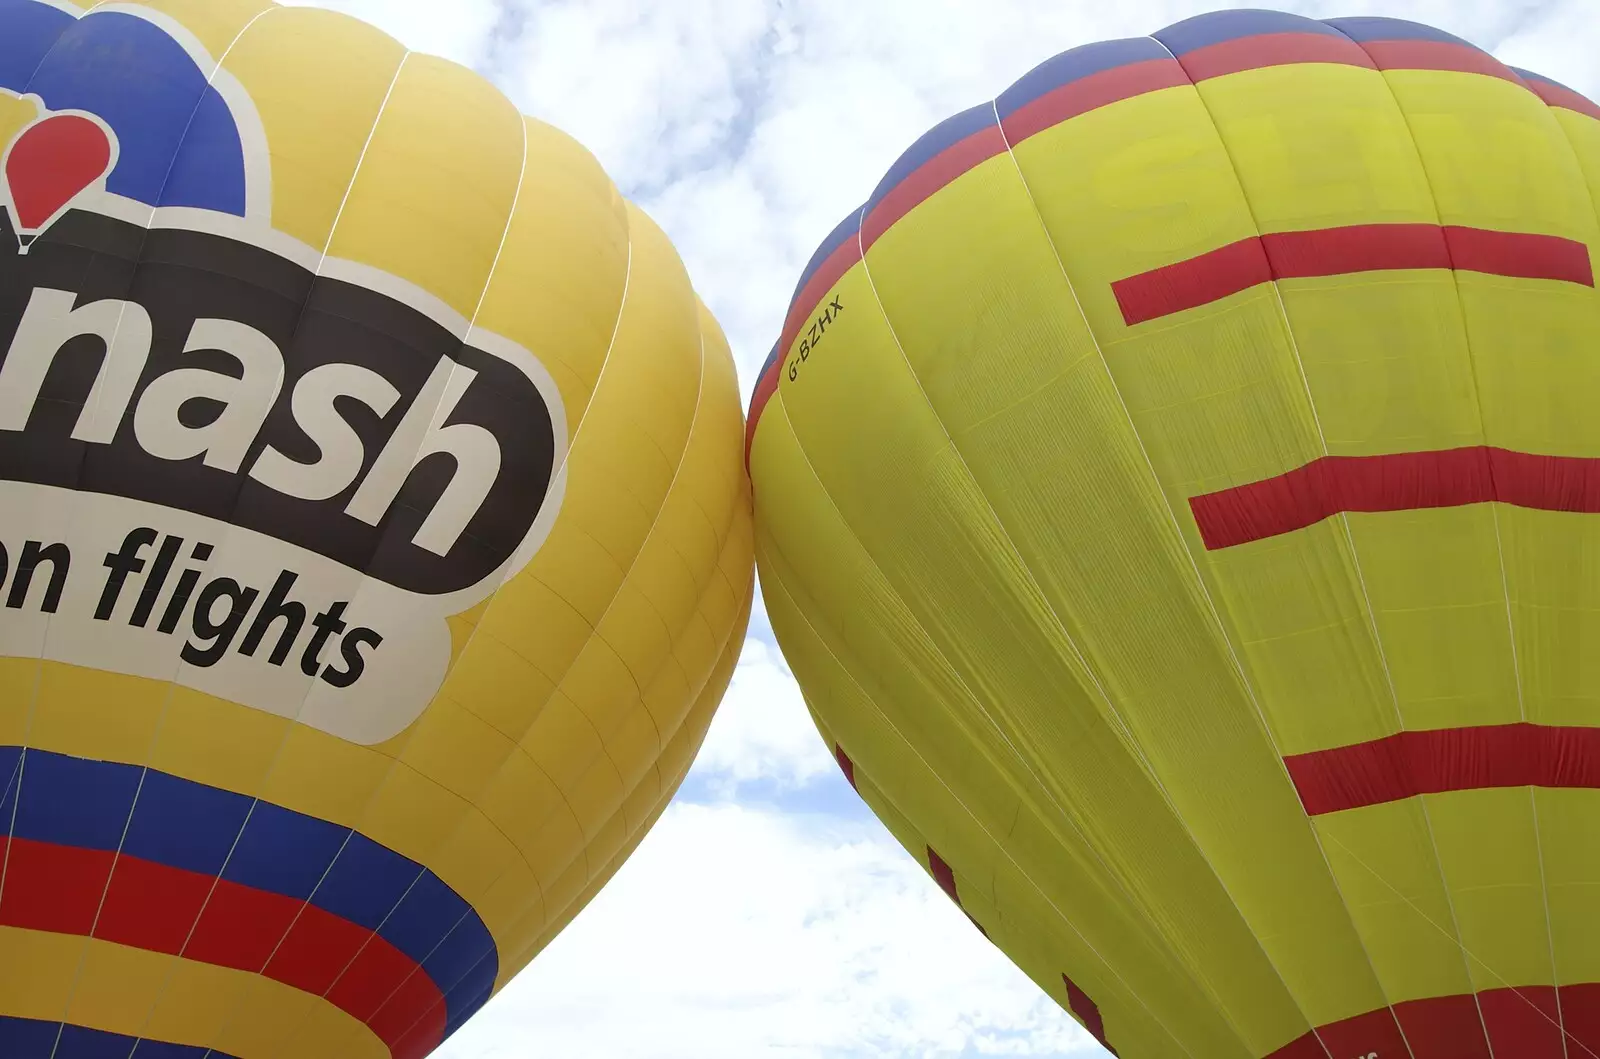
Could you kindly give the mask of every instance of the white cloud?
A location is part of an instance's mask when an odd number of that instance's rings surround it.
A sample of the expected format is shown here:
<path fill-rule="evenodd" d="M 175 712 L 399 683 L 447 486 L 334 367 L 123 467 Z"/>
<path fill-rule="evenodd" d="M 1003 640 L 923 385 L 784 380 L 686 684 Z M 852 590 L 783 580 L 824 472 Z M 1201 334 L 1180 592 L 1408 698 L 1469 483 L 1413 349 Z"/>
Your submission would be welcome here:
<path fill-rule="evenodd" d="M 714 719 L 694 767 L 694 775 L 722 794 L 733 795 L 741 784 L 763 781 L 780 789 L 798 789 L 838 767 L 811 720 L 798 687 L 779 651 L 772 645 L 752 638 L 747 640 L 727 694 Z"/>
<path fill-rule="evenodd" d="M 914 1056 L 924 1059 L 997 1055 L 1048 1057 L 1102 1055 L 1087 1034 L 1006 961 L 876 824 L 831 824 L 727 803 L 713 806 L 675 804 L 597 900 L 535 961 L 438 1053 L 439 1059 L 507 1059 L 546 1055 L 563 1059 L 785 1059 Z"/>

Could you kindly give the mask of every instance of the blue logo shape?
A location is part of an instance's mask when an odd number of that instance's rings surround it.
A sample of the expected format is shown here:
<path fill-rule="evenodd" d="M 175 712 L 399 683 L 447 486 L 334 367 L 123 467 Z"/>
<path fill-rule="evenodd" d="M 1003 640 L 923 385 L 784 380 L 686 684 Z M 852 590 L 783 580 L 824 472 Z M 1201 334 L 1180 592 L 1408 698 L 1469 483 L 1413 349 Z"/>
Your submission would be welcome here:
<path fill-rule="evenodd" d="M 82 111 L 100 117 L 116 135 L 121 151 L 105 186 L 109 193 L 153 207 L 184 207 L 246 217 L 248 197 L 247 168 L 239 126 L 231 107 L 191 52 L 157 23 L 123 11 L 96 10 L 80 16 L 38 0 L 0 0 L 0 24 L 7 28 L 0 40 L 0 88 L 16 95 L 38 97 L 50 111 Z"/>

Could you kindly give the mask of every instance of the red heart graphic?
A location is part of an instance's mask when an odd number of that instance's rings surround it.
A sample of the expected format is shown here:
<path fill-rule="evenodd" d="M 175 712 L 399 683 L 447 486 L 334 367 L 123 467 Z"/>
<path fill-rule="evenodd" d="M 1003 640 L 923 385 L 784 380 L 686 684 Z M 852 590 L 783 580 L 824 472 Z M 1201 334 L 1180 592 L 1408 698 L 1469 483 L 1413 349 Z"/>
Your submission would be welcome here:
<path fill-rule="evenodd" d="M 89 118 L 72 114 L 59 114 L 46 117 L 24 130 L 11 146 L 5 162 L 5 178 L 9 192 L 13 215 L 19 234 L 38 234 L 69 202 L 107 172 L 112 162 L 112 143 L 106 130 Z"/>

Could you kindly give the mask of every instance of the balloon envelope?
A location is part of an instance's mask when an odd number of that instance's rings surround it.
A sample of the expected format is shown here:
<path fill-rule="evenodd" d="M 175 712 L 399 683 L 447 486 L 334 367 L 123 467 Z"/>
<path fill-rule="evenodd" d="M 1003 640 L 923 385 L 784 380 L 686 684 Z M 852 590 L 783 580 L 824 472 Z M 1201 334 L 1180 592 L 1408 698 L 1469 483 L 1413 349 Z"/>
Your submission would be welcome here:
<path fill-rule="evenodd" d="M 748 484 L 739 463 L 742 422 L 730 351 L 666 240 L 573 140 L 521 114 L 483 79 L 339 14 L 246 0 L 164 0 L 86 9 L 35 0 L 0 0 L 0 815 L 0 1055 L 417 1058 L 431 1051 L 548 942 L 626 859 L 681 781 L 731 673 L 753 592 Z"/>
<path fill-rule="evenodd" d="M 763 599 L 819 726 L 861 795 L 993 942 L 1124 1059 L 1571 1056 L 1600 1050 L 1600 667 L 1600 417 L 1600 309 L 1592 272 L 1600 194 L 1600 107 L 1440 31 L 1402 21 L 1231 11 L 1064 53 L 920 139 L 808 265 L 753 402 L 749 443 Z"/>

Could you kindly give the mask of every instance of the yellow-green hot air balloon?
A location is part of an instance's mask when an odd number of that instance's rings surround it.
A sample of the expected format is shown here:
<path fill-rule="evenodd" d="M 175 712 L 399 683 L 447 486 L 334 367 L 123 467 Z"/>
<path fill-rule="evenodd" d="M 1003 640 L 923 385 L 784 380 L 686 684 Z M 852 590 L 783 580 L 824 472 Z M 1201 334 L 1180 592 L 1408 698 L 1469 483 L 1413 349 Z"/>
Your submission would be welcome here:
<path fill-rule="evenodd" d="M 532 958 L 614 874 L 679 785 L 733 669 L 753 592 L 752 535 L 732 356 L 667 241 L 571 139 L 523 115 L 483 79 L 339 14 L 254 0 L 167 0 L 99 5 L 0 0 L 0 845 L 0 1054 L 10 1059 L 421 1059 Z"/>
<path fill-rule="evenodd" d="M 819 726 L 865 800 L 999 947 L 1123 1059 L 1578 1059 L 1600 1053 L 1600 320 L 1592 257 L 1600 239 L 1600 107 L 1433 28 L 1383 18 L 1312 19 L 1235 10 L 1063 54 L 922 138 L 811 260 L 754 401 L 749 446 L 763 599 Z"/>

